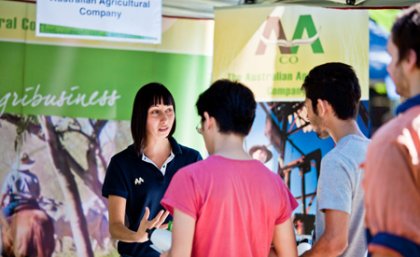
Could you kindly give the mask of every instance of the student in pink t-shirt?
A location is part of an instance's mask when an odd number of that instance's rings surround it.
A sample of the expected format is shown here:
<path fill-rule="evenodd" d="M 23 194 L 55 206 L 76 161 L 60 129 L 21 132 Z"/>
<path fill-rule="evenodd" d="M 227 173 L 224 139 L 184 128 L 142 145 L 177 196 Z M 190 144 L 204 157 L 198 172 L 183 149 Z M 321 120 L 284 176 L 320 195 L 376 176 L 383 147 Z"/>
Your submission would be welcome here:
<path fill-rule="evenodd" d="M 252 159 L 243 148 L 244 138 L 249 132 L 255 117 L 256 103 L 252 92 L 242 84 L 225 80 L 218 80 L 201 95 L 196 104 L 201 123 L 197 130 L 203 137 L 210 156 L 206 159 L 181 169 L 174 177 L 161 203 L 173 214 L 173 238 L 171 250 L 161 256 L 182 257 L 267 257 L 271 251 L 272 256 L 297 256 L 296 244 L 292 223 L 291 214 L 297 203 L 279 177 L 266 168 L 261 162 Z"/>

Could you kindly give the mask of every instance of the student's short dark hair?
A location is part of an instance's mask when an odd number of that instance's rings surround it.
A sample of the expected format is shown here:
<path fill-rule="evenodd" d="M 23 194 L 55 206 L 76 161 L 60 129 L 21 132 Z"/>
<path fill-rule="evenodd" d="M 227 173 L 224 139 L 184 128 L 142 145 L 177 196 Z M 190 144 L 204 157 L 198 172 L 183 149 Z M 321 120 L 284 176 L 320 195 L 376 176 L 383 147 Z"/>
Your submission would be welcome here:
<path fill-rule="evenodd" d="M 306 98 L 311 100 L 314 112 L 317 113 L 317 103 L 318 99 L 324 100 L 330 103 L 336 115 L 339 119 L 346 120 L 352 118 L 354 119 L 357 115 L 361 96 L 361 91 L 358 79 L 352 67 L 343 63 L 333 62 L 320 65 L 312 69 L 306 77 L 302 86 L 302 88 L 305 92 Z"/>
<path fill-rule="evenodd" d="M 196 104 L 197 110 L 203 121 L 204 119 L 204 112 L 208 112 L 209 116 L 214 117 L 217 122 L 220 132 L 225 134 L 232 133 L 246 136 L 249 133 L 255 118 L 256 103 L 252 91 L 241 83 L 223 79 L 216 81 L 204 92 L 200 95 Z"/>
<path fill-rule="evenodd" d="M 154 82 L 145 85 L 140 88 L 137 93 L 133 104 L 133 108 L 131 120 L 131 131 L 133 140 L 137 151 L 141 153 L 143 149 L 146 136 L 146 132 L 147 118 L 149 108 L 154 105 L 161 104 L 168 105 L 172 105 L 175 112 L 175 102 L 173 97 L 169 90 L 162 84 Z M 171 130 L 168 136 L 172 136 L 175 131 L 176 125 L 176 118 Z"/>
<path fill-rule="evenodd" d="M 401 15 L 397 19 L 393 26 L 392 31 L 391 37 L 393 42 L 397 47 L 399 52 L 399 58 L 398 62 L 406 58 L 406 56 L 411 49 L 416 53 L 417 59 L 416 66 L 420 69 L 420 2 L 403 11 Z"/>

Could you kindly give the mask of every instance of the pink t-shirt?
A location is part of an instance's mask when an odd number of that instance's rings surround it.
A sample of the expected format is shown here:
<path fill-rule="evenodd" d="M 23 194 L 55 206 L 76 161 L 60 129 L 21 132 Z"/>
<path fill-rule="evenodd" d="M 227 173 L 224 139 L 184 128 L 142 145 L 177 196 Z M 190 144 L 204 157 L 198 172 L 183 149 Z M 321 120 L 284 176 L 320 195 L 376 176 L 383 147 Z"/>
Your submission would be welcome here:
<path fill-rule="evenodd" d="M 228 159 L 217 155 L 213 155 L 206 159 L 183 168 L 174 176 L 161 202 L 172 214 L 175 208 L 196 219 L 196 227 L 193 242 L 192 257 L 268 257 L 275 225 L 280 224 L 290 217 L 293 209 L 297 207 L 297 203 L 278 175 L 274 174 L 258 161 L 254 160 L 238 160 Z"/>

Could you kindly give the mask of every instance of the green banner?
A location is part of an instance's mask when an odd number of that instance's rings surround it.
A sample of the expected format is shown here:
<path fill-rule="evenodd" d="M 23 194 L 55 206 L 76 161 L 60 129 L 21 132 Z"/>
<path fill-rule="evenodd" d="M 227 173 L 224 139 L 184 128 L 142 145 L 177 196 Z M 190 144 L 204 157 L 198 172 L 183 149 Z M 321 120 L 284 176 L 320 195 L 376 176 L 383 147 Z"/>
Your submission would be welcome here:
<path fill-rule="evenodd" d="M 4 113 L 30 115 L 45 115 L 110 120 L 130 120 L 133 100 L 137 91 L 142 85 L 152 82 L 163 83 L 174 95 L 177 107 L 177 120 L 180 125 L 175 135 L 182 143 L 203 149 L 200 136 L 191 136 L 194 131 L 194 125 L 198 119 L 194 105 L 199 94 L 210 85 L 212 43 L 213 20 L 191 20 L 165 17 L 162 22 L 162 43 L 157 45 L 123 42 L 36 37 L 35 32 L 35 5 L 21 2 L 0 1 L 0 118 Z"/>
<path fill-rule="evenodd" d="M 36 37 L 35 33 L 35 4 L 0 0 L 0 137 L 2 141 L 0 148 L 0 180 L 4 189 L 13 184 L 17 174 L 22 167 L 30 168 L 31 179 L 40 191 L 37 200 L 40 207 L 36 212 L 49 222 L 40 224 L 40 218 L 35 219 L 12 215 L 11 224 L 17 227 L 6 231 L 12 231 L 13 240 L 3 241 L 4 250 L 18 249 L 17 245 L 31 245 L 34 241 L 44 243 L 36 248 L 28 247 L 28 252 L 14 253 L 23 256 L 69 256 L 104 257 L 119 256 L 109 234 L 107 200 L 102 195 L 102 185 L 108 163 L 112 156 L 132 144 L 130 121 L 135 94 L 142 85 L 152 82 L 163 83 L 175 97 L 177 126 L 175 137 L 179 143 L 200 150 L 205 157 L 203 140 L 194 128 L 199 119 L 195 109 L 195 103 L 199 94 L 210 85 L 213 27 L 213 20 L 193 20 L 164 17 L 162 23 L 162 44 L 156 45 L 135 43 Z M 2 206 L 9 206 L 10 192 L 2 191 Z M 40 235 L 27 228 L 47 232 Z"/>
<path fill-rule="evenodd" d="M 209 84 L 209 73 L 205 74 L 206 68 L 211 66 L 210 58 L 203 56 L 194 56 L 183 54 L 161 53 L 138 51 L 101 49 L 39 45 L 9 42 L 0 42 L 0 100 L 0 108 L 1 112 L 32 114 L 39 114 L 89 118 L 126 120 L 130 118 L 132 104 L 135 94 L 140 86 L 151 81 L 157 81 L 166 85 L 174 95 L 177 101 L 179 109 L 185 110 L 192 109 L 197 94 Z M 189 101 L 185 101 L 185 96 L 190 96 Z M 187 75 L 183 71 L 193 71 Z M 191 106 L 182 106 L 187 103 Z"/>

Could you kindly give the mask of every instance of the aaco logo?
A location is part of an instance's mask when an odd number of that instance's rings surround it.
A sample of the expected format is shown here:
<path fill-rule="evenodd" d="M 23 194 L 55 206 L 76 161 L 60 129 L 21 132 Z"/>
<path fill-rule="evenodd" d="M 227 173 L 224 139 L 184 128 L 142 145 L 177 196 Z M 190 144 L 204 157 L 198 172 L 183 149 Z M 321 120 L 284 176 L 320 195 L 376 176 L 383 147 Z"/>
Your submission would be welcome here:
<path fill-rule="evenodd" d="M 312 49 L 313 53 L 324 53 L 324 51 L 320 40 L 319 35 L 311 15 L 300 15 L 293 34 L 292 41 L 287 39 L 284 31 L 282 23 L 279 17 L 268 17 L 264 30 L 262 34 L 256 51 L 256 55 L 264 55 L 267 45 L 277 45 L 281 54 L 296 54 L 300 46 L 305 45 L 310 45 Z M 280 62 L 289 63 L 295 63 L 298 61 L 297 57 L 293 58 L 292 59 L 289 55 L 288 60 L 280 60 Z M 307 38 L 301 38 L 306 30 Z M 274 31 L 275 39 L 269 39 Z"/>

